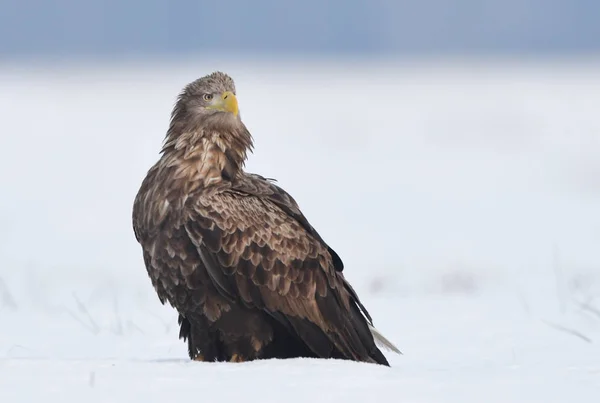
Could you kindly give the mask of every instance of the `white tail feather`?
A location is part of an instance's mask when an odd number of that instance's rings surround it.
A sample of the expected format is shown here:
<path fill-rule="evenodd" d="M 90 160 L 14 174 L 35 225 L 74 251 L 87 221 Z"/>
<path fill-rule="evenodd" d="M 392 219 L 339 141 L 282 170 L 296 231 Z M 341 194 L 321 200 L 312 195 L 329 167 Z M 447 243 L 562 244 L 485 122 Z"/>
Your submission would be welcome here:
<path fill-rule="evenodd" d="M 394 352 L 398 354 L 402 354 L 400 350 L 392 343 L 386 338 L 376 329 L 373 326 L 369 325 L 369 328 L 374 338 L 375 342 L 378 347 L 386 349 L 386 350 Z"/>

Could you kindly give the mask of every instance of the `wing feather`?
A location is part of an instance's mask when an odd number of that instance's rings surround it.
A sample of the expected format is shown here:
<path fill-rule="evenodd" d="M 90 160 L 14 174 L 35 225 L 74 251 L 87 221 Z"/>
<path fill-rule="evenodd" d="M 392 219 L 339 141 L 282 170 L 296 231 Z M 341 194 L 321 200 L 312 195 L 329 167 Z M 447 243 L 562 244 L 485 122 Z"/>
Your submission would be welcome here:
<path fill-rule="evenodd" d="M 288 215 L 293 218 L 312 236 L 327 249 L 332 259 L 335 270 L 342 272 L 344 267 L 343 262 L 339 256 L 322 238 L 302 213 L 295 199 L 284 190 L 273 182 L 273 180 L 269 180 L 257 174 L 247 174 L 236 182 L 236 189 L 246 194 L 251 194 L 266 198 L 284 211 Z"/>
<path fill-rule="evenodd" d="M 209 275 L 219 292 L 228 298 L 236 298 L 247 306 L 265 310 L 286 327 L 290 327 L 315 351 L 331 350 L 333 345 L 345 355 L 357 358 L 369 357 L 363 332 L 368 332 L 367 323 L 361 320 L 357 323 L 351 294 L 348 290 L 338 262 L 328 247 L 311 227 L 298 220 L 299 211 L 292 215 L 269 197 L 236 189 L 204 194 L 192 207 L 184 224 L 188 235 L 198 250 Z M 331 347 L 317 345 L 328 339 Z M 320 331 L 324 336 L 315 335 Z"/>

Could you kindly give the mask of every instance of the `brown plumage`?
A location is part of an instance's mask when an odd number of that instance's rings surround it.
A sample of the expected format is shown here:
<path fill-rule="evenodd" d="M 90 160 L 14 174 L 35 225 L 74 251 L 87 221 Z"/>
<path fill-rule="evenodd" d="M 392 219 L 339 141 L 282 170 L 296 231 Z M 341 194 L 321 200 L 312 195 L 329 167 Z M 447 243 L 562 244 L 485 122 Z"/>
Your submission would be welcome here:
<path fill-rule="evenodd" d="M 323 240 L 303 215 L 294 199 L 272 181 L 243 170 L 247 154 L 252 148 L 252 138 L 239 115 L 233 80 L 225 74 L 217 72 L 190 83 L 181 93 L 174 108 L 160 159 L 149 171 L 142 184 L 133 206 L 133 226 L 136 238 L 142 247 L 146 269 L 161 302 L 171 304 L 179 313 L 180 337 L 187 341 L 190 358 L 205 361 L 246 361 L 254 359 L 304 357 L 339 358 L 390 365 L 375 343 L 397 350 L 372 327 L 371 318 L 342 273 L 343 264 L 340 258 Z"/>

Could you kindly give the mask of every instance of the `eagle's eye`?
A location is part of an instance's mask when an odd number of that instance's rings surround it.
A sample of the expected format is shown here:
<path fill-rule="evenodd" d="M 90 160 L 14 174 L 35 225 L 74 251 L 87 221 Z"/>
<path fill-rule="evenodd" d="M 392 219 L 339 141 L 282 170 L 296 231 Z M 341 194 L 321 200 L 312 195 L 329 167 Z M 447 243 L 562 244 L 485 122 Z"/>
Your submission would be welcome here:
<path fill-rule="evenodd" d="M 209 101 L 213 99 L 213 94 L 203 94 L 203 98 L 205 101 Z"/>

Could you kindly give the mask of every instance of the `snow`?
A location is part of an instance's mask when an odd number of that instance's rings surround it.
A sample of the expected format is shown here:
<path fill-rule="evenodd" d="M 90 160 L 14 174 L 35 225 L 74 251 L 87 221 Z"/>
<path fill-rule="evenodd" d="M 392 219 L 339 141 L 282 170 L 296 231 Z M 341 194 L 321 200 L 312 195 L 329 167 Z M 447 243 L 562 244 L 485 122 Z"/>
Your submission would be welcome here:
<path fill-rule="evenodd" d="M 61 401 L 117 402 L 239 398 L 249 401 L 282 401 L 521 402 L 595 402 L 600 390 L 600 301 L 600 252 L 600 162 L 599 63 L 551 62 L 381 62 L 361 63 L 304 61 L 300 64 L 226 60 L 210 65 L 206 60 L 163 64 L 145 60 L 139 64 L 0 66 L 0 145 L 4 151 L 0 164 L 0 339 L 0 402 Z M 144 174 L 157 157 L 174 99 L 184 84 L 213 69 L 224 69 L 235 78 L 242 117 L 254 135 L 255 149 L 246 168 L 275 179 L 294 196 L 313 225 L 345 261 L 347 275 L 375 320 L 375 326 L 401 349 L 404 355 L 387 354 L 392 368 L 338 361 L 302 360 L 208 364 L 187 361 L 185 344 L 177 338 L 176 315 L 170 307 L 161 306 L 151 287 L 131 227 L 131 205 Z"/>

